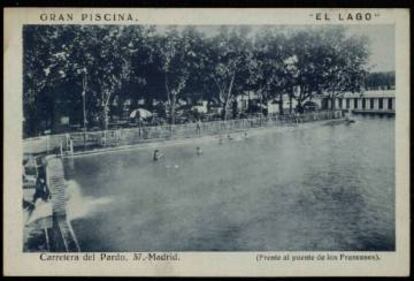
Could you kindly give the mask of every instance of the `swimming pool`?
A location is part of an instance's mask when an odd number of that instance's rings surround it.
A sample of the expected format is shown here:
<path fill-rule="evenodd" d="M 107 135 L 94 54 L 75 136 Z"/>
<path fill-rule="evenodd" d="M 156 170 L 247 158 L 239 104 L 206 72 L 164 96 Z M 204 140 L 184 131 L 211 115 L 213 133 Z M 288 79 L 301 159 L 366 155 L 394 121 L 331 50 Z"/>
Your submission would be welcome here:
<path fill-rule="evenodd" d="M 355 124 L 328 126 L 320 124 L 306 125 L 281 132 L 269 129 L 260 134 L 250 134 L 246 140 L 240 133 L 232 140 L 225 139 L 221 145 L 218 140 L 206 141 L 193 141 L 187 144 L 167 145 L 92 155 L 65 160 L 65 170 L 70 198 L 68 211 L 82 251 L 294 251 L 395 250 L 394 193 L 394 118 L 360 117 Z M 153 149 L 159 149 L 166 157 L 160 161 L 152 162 Z M 197 155 L 196 146 L 202 147 L 203 155 Z"/>

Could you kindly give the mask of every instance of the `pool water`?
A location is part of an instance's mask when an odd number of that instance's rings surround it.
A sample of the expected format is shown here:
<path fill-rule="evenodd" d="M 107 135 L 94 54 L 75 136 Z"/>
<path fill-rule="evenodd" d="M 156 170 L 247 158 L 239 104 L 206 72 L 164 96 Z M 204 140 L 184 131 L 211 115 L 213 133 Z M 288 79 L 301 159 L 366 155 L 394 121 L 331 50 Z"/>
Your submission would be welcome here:
<path fill-rule="evenodd" d="M 165 158 L 157 162 L 152 161 L 153 148 L 140 149 L 99 154 L 65 160 L 65 170 L 70 198 L 68 211 L 82 251 L 360 251 L 378 250 L 391 251 L 395 250 L 394 189 L 394 118 L 360 117 L 355 124 L 326 126 L 322 123 L 302 126 L 281 132 L 270 129 L 259 135 L 250 135 L 247 139 L 203 142 L 155 147 L 165 154 Z M 203 155 L 197 155 L 196 146 L 202 147 Z"/>

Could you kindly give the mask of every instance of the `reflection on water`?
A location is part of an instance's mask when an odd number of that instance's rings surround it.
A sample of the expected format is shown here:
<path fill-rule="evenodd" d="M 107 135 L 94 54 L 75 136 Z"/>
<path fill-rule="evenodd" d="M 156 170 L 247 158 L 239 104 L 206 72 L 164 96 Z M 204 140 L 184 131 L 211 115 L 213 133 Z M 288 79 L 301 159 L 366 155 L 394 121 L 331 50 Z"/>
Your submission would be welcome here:
<path fill-rule="evenodd" d="M 79 185 L 79 193 L 72 191 L 72 223 L 83 251 L 131 251 L 266 250 L 319 250 L 394 250 L 395 240 L 394 229 L 394 119 L 382 118 L 362 118 L 350 125 L 323 126 L 314 124 L 284 132 L 271 132 L 256 136 L 249 134 L 248 140 L 219 142 L 163 147 L 156 147 L 165 153 L 165 159 L 158 162 L 152 162 L 152 149 L 110 153 L 76 158 L 71 165 L 66 165 L 67 176 L 74 186 Z M 196 146 L 201 146 L 204 155 L 196 155 Z"/>

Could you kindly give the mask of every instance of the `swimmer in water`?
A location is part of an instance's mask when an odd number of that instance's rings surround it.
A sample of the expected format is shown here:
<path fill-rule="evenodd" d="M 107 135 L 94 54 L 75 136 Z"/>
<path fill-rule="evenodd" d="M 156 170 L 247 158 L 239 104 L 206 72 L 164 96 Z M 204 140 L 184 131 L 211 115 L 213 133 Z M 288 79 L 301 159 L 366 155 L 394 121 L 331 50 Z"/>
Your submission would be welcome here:
<path fill-rule="evenodd" d="M 229 140 L 233 140 L 233 138 L 229 133 L 227 136 L 228 141 Z"/>
<path fill-rule="evenodd" d="M 153 161 L 156 161 L 160 160 L 163 156 L 164 158 L 164 154 L 160 153 L 158 149 L 157 148 L 154 152 L 153 157 Z"/>
<path fill-rule="evenodd" d="M 196 154 L 199 156 L 203 154 L 203 153 L 200 147 L 198 146 L 196 149 Z"/>

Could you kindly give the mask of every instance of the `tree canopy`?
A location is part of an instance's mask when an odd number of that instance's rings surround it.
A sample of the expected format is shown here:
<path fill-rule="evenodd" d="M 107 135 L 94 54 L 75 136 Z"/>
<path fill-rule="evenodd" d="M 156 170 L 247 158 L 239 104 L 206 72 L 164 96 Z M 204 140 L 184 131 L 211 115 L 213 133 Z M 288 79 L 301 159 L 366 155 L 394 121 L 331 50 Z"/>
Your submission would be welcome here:
<path fill-rule="evenodd" d="M 194 27 L 182 27 L 170 26 L 161 30 L 155 26 L 81 25 L 27 25 L 23 29 L 24 49 L 24 114 L 27 125 L 27 134 L 34 135 L 47 128 L 52 129 L 56 118 L 56 111 L 63 111 L 80 125 L 84 117 L 88 127 L 97 125 L 107 129 L 110 118 L 120 112 L 125 101 L 130 100 L 136 108 L 138 100 L 145 99 L 145 106 L 152 110 L 154 100 L 163 105 L 171 123 L 175 123 L 177 103 L 180 98 L 193 103 L 203 100 L 222 108 L 222 119 L 229 118 L 229 108 L 238 96 L 254 91 L 263 100 L 275 99 L 281 105 L 284 94 L 297 101 L 299 107 L 307 100 L 316 96 L 335 97 L 346 91 L 359 92 L 366 81 L 369 52 L 369 43 L 366 38 L 348 35 L 344 27 L 331 27 L 287 29 L 283 27 L 264 27 L 254 32 L 247 26 L 220 26 L 211 34 L 207 34 Z M 380 78 L 371 76 L 370 85 Z M 86 103 L 86 113 L 82 112 L 82 102 Z"/>

